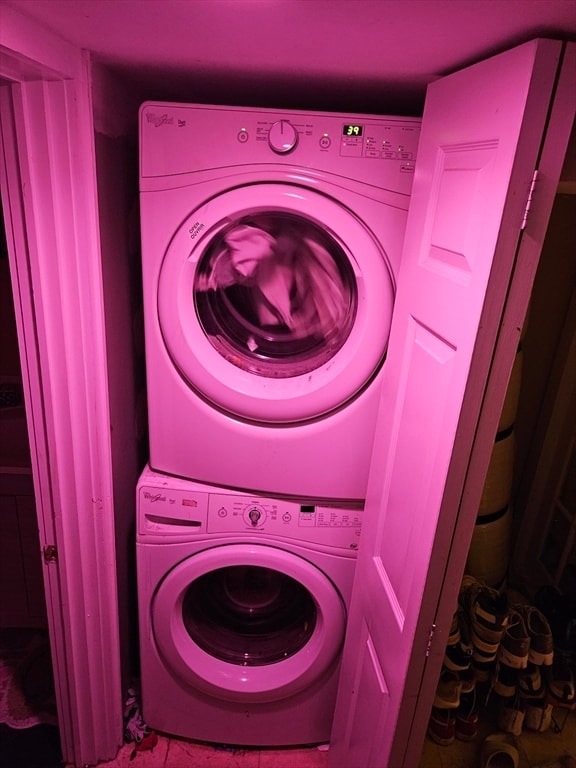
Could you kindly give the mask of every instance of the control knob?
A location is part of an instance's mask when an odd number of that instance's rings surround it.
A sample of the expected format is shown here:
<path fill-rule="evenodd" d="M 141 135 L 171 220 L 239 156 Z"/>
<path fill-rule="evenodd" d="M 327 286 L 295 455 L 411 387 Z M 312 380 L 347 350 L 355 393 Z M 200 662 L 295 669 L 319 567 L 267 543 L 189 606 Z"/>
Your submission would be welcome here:
<path fill-rule="evenodd" d="M 253 527 L 257 527 L 263 524 L 265 520 L 266 516 L 265 512 L 260 508 L 256 506 L 250 506 L 245 512 L 245 520 Z"/>
<path fill-rule="evenodd" d="M 293 150 L 296 146 L 298 142 L 298 133 L 294 125 L 287 120 L 279 120 L 271 125 L 268 135 L 268 141 L 269 145 L 273 151 L 279 154 L 284 154 Z"/>

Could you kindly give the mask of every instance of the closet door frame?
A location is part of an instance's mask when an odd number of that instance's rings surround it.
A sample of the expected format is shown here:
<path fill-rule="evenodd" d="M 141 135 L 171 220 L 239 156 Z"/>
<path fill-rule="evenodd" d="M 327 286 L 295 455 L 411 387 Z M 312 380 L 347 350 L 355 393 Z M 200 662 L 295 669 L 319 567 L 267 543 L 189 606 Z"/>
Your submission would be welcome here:
<path fill-rule="evenodd" d="M 2 113 L 1 185 L 19 341 L 40 540 L 58 715 L 64 762 L 77 765 L 92 764 L 115 756 L 123 740 L 122 704 L 109 408 L 96 180 L 93 115 L 89 56 L 8 7 L 3 7 L 0 34 L 0 102 Z"/>

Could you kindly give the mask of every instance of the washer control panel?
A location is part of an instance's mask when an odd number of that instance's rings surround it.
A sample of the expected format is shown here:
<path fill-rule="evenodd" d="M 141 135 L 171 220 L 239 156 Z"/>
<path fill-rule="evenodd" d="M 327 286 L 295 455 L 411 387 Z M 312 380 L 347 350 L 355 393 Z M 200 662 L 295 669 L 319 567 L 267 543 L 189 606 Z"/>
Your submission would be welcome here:
<path fill-rule="evenodd" d="M 138 488 L 138 536 L 165 538 L 219 535 L 265 535 L 273 537 L 285 538 L 352 550 L 357 549 L 361 530 L 363 508 L 361 503 L 349 502 L 329 505 L 325 502 L 314 503 L 247 495 L 243 493 L 210 491 L 194 483 L 181 483 L 181 487 L 143 485 Z"/>

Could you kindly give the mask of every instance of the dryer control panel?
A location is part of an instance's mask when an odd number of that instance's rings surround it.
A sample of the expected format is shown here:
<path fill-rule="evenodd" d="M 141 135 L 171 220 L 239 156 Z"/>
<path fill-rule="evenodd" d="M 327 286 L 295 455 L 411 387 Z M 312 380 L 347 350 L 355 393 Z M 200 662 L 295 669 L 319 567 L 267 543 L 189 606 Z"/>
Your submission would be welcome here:
<path fill-rule="evenodd" d="M 151 540 L 174 540 L 174 537 L 194 538 L 198 536 L 225 535 L 232 534 L 236 535 L 267 536 L 306 542 L 355 551 L 358 546 L 362 521 L 362 504 L 353 502 L 339 504 L 313 503 L 256 496 L 230 491 L 209 490 L 197 484 L 181 481 L 180 487 L 141 485 L 138 491 L 138 536 Z"/>
<path fill-rule="evenodd" d="M 258 166 L 261 171 L 279 165 L 326 172 L 401 194 L 410 194 L 416 159 L 421 122 L 420 118 L 370 115 L 354 115 L 320 112 L 294 111 L 154 102 L 146 102 L 140 109 L 140 171 L 142 192 L 147 189 L 146 179 L 175 176 L 221 168 L 240 170 L 249 166 Z"/>

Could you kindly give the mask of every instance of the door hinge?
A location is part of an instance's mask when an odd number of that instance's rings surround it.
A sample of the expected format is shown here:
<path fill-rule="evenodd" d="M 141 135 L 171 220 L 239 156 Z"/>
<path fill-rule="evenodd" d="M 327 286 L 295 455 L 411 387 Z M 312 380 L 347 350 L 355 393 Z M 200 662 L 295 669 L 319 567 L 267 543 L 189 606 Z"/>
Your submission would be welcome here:
<path fill-rule="evenodd" d="M 47 545 L 43 547 L 43 555 L 45 563 L 53 563 L 57 562 L 58 558 L 57 553 L 57 549 L 55 545 Z"/>
<path fill-rule="evenodd" d="M 434 623 L 431 627 L 429 633 L 426 650 L 425 656 L 429 658 L 431 649 L 433 637 L 435 632 L 436 624 Z"/>
<path fill-rule="evenodd" d="M 532 204 L 536 183 L 538 179 L 539 171 L 537 168 L 534 172 L 528 195 L 521 226 L 521 232 L 526 228 L 529 212 Z"/>

